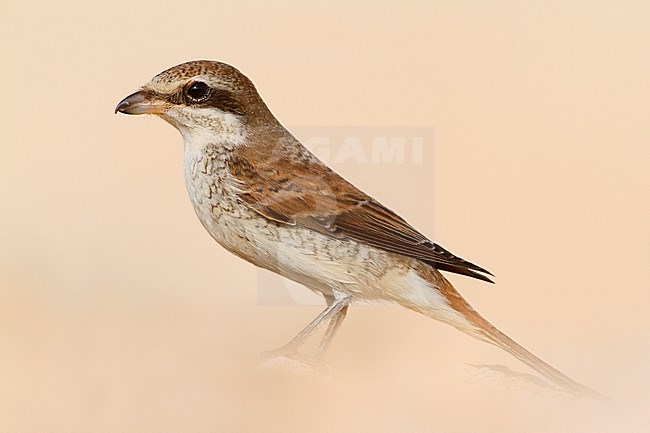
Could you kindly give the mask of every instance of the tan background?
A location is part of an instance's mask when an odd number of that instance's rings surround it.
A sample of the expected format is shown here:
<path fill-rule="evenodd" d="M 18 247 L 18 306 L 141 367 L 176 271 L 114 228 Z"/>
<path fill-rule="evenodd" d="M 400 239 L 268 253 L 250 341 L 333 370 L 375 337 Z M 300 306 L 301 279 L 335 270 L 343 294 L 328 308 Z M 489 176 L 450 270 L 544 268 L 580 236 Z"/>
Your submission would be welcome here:
<path fill-rule="evenodd" d="M 17 432 L 645 432 L 650 401 L 648 288 L 650 185 L 650 8 L 646 2 L 394 2 L 331 2 L 316 7 L 302 2 L 140 2 L 4 1 L 0 7 L 2 66 L 0 118 L 0 432 Z M 477 371 L 465 364 L 504 364 L 522 373 L 530 370 L 500 351 L 411 312 L 388 306 L 354 307 L 328 358 L 338 371 L 335 379 L 250 374 L 248 368 L 257 352 L 280 345 L 318 312 L 318 307 L 273 307 L 257 305 L 255 269 L 221 249 L 204 233 L 187 200 L 182 177 L 180 136 L 161 120 L 113 116 L 114 104 L 162 69 L 195 58 L 221 59 L 237 66 L 254 80 L 266 101 L 285 125 L 422 125 L 436 128 L 435 176 L 435 206 L 419 196 L 421 176 L 408 177 L 398 189 L 373 166 L 341 166 L 343 174 L 372 193 L 451 250 L 496 272 L 497 286 L 453 277 L 461 292 L 494 323 L 554 365 L 613 398 L 606 404 L 575 400 Z"/>

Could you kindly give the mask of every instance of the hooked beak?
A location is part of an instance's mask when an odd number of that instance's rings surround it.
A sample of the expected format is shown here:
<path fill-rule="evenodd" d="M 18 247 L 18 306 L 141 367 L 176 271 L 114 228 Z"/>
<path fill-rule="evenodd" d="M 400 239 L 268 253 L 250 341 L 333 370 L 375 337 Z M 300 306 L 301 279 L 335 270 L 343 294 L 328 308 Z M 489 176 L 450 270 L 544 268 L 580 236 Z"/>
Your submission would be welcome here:
<path fill-rule="evenodd" d="M 123 99 L 115 108 L 115 113 L 119 112 L 121 113 L 133 115 L 146 114 L 164 114 L 165 110 L 165 104 L 152 93 L 146 90 L 141 90 L 130 95 Z"/>

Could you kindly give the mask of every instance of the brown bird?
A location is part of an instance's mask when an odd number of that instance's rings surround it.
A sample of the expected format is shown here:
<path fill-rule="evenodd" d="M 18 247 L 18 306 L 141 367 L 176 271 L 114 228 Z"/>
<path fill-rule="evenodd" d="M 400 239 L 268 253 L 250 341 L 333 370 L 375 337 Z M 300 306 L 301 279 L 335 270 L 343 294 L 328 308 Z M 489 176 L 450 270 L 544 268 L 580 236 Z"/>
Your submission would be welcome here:
<path fill-rule="evenodd" d="M 316 354 L 322 356 L 343 321 L 352 300 L 393 302 L 453 326 L 470 335 L 502 348 L 565 390 L 577 395 L 601 397 L 597 392 L 577 382 L 537 357 L 498 330 L 472 308 L 439 271 L 446 271 L 488 281 L 489 271 L 454 255 L 428 239 L 395 213 L 338 175 L 318 159 L 284 128 L 267 107 L 249 79 L 232 66 L 215 61 L 192 61 L 175 66 L 157 75 L 140 90 L 121 101 L 114 111 L 129 114 L 156 114 L 179 130 L 184 140 L 184 171 L 186 184 L 193 207 L 202 224 L 214 239 L 232 253 L 256 265 L 295 281 L 324 296 L 327 306 L 316 318 L 282 349 L 291 356 L 323 323 L 330 322 Z"/>

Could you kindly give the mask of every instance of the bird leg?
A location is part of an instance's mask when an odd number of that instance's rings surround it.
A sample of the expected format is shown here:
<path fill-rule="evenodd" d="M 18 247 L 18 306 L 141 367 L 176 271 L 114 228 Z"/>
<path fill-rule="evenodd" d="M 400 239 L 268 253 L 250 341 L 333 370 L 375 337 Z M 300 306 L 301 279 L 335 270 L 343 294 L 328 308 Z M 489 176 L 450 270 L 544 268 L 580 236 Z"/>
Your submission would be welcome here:
<path fill-rule="evenodd" d="M 331 374 L 331 368 L 320 360 L 328 347 L 346 315 L 348 306 L 350 302 L 350 296 L 339 292 L 334 292 L 334 295 L 325 295 L 327 306 L 319 315 L 286 345 L 278 349 L 262 353 L 258 358 L 258 362 L 260 366 L 270 365 L 274 365 L 273 360 L 287 358 L 301 365 L 309 365 L 314 371 L 318 370 L 327 374 Z M 329 325 L 319 346 L 314 357 L 301 354 L 297 351 L 328 319 L 330 321 Z M 286 360 L 279 364 L 286 368 L 287 365 L 296 367 L 293 363 L 286 364 Z"/>
<path fill-rule="evenodd" d="M 338 330 L 342 324 L 346 316 L 348 308 L 348 305 L 345 305 L 338 313 L 337 315 L 333 316 L 325 333 L 317 350 L 316 355 L 318 359 L 322 358 L 329 347 Z"/>
<path fill-rule="evenodd" d="M 326 320 L 331 320 L 330 324 L 317 353 L 320 356 L 326 349 L 331 339 L 340 326 L 347 311 L 347 308 L 350 302 L 350 296 L 339 292 L 334 292 L 333 296 L 324 296 L 328 305 L 320 314 L 284 347 L 289 351 L 295 351 L 304 344 L 307 339 L 313 335 Z"/>

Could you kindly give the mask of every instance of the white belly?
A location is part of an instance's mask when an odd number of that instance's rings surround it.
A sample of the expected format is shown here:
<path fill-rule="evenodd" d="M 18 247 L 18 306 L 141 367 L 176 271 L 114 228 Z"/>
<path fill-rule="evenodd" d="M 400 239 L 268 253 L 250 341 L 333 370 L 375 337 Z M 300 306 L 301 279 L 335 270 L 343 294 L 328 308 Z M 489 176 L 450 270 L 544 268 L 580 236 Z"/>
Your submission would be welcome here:
<path fill-rule="evenodd" d="M 373 250 L 352 242 L 338 242 L 307 229 L 279 224 L 267 220 L 251 210 L 237 198 L 235 184 L 229 176 L 227 165 L 227 152 L 212 144 L 199 150 L 186 149 L 185 162 L 185 177 L 187 189 L 194 209 L 200 221 L 213 238 L 226 249 L 256 265 L 271 270 L 323 293 L 331 293 L 333 288 L 361 294 L 359 276 L 366 274 L 363 270 L 372 259 Z"/>

